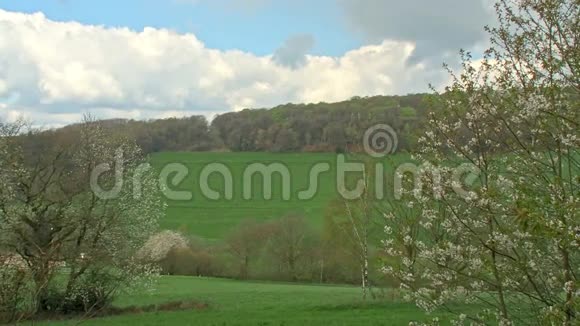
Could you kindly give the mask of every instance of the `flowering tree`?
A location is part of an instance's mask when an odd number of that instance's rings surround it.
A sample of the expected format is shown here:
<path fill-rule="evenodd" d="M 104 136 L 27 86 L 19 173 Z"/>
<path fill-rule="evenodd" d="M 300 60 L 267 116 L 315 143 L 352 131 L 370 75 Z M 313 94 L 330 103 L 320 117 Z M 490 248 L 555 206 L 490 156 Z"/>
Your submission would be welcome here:
<path fill-rule="evenodd" d="M 143 159 L 137 146 L 124 139 L 118 139 L 104 133 L 99 122 L 88 119 L 75 127 L 73 134 L 65 139 L 56 139 L 48 133 L 0 137 L 0 142 L 10 142 L 9 146 L 0 146 L 4 159 L 0 163 L 0 173 L 8 177 L 2 177 L 2 189 L 11 189 L 0 194 L 0 247 L 5 251 L 18 256 L 26 263 L 27 271 L 33 281 L 34 289 L 32 296 L 36 305 L 36 311 L 47 310 L 60 312 L 77 311 L 89 311 L 104 307 L 118 291 L 151 274 L 152 269 L 139 263 L 134 256 L 137 251 L 156 229 L 158 220 L 162 212 L 162 205 L 153 174 L 143 163 Z M 116 190 L 105 195 L 103 189 Z"/>
<path fill-rule="evenodd" d="M 497 27 L 488 29 L 491 46 L 482 60 L 474 61 L 468 53 L 463 52 L 463 71 L 458 75 L 452 73 L 453 83 L 443 93 L 434 95 L 435 108 L 427 135 L 421 139 L 424 150 L 419 159 L 432 162 L 421 169 L 421 186 L 403 196 L 408 200 L 395 203 L 386 211 L 389 232 L 395 228 L 409 232 L 402 237 L 389 235 L 385 242 L 388 253 L 400 259 L 384 268 L 385 272 L 398 277 L 417 304 L 429 311 L 441 307 L 453 309 L 455 302 L 476 302 L 482 309 L 477 312 L 458 311 L 460 324 L 468 320 L 478 325 L 494 320 L 503 325 L 537 323 L 572 325 L 578 321 L 580 254 L 579 180 L 580 66 L 580 7 L 577 0 L 500 0 L 495 6 L 498 19 Z M 470 190 L 465 190 L 456 166 L 467 163 L 478 177 Z M 413 207 L 413 210 L 393 209 L 393 205 Z"/>
<path fill-rule="evenodd" d="M 176 249 L 186 249 L 190 247 L 189 241 L 186 237 L 178 232 L 168 230 L 164 230 L 150 237 L 145 243 L 141 249 L 137 252 L 137 256 L 139 259 L 147 262 L 158 263 L 165 259 L 171 250 Z"/>

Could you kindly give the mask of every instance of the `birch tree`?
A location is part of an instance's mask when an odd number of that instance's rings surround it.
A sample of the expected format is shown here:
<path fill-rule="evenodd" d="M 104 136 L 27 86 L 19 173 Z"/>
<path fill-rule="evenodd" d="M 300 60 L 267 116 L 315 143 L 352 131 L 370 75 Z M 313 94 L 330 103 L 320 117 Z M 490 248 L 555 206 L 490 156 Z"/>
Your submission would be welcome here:
<path fill-rule="evenodd" d="M 350 200 L 342 200 L 340 212 L 335 212 L 333 218 L 335 225 L 339 228 L 341 235 L 347 239 L 351 253 L 357 260 L 360 271 L 360 275 L 362 295 L 362 299 L 366 300 L 371 290 L 371 284 L 369 274 L 371 267 L 371 256 L 370 251 L 372 243 L 371 236 L 378 227 L 376 204 L 375 202 L 373 188 L 374 181 L 371 180 L 370 176 L 374 175 L 373 171 L 372 164 L 366 164 L 365 170 L 369 173 L 363 173 L 361 181 L 363 186 L 362 191 L 356 199 Z"/>

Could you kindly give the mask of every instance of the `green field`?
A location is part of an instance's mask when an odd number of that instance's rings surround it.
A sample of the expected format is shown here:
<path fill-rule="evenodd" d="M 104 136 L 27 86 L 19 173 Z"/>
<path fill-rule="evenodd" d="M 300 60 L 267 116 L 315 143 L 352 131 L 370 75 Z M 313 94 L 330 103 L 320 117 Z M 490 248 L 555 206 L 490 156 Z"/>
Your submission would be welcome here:
<path fill-rule="evenodd" d="M 181 231 L 209 239 L 220 239 L 242 220 L 248 218 L 260 221 L 279 217 L 293 213 L 304 215 L 314 227 L 319 227 L 322 223 L 325 211 L 329 203 L 339 197 L 336 185 L 336 165 L 337 155 L 330 153 L 295 153 L 283 154 L 261 153 L 204 153 L 160 153 L 152 156 L 151 163 L 159 170 L 171 163 L 179 163 L 188 167 L 189 174 L 185 180 L 175 187 L 170 187 L 174 190 L 186 190 L 193 193 L 193 199 L 188 201 L 168 201 L 167 213 L 161 224 L 162 228 Z M 257 176 L 252 179 L 252 195 L 250 201 L 243 198 L 243 172 L 251 163 L 283 163 L 288 169 L 291 176 L 291 200 L 284 200 L 282 196 L 281 177 L 275 173 L 273 179 L 272 196 L 271 200 L 265 200 L 262 191 L 262 179 Z M 201 193 L 199 179 L 200 172 L 206 165 L 216 162 L 225 164 L 232 172 L 234 189 L 231 201 L 224 198 L 218 200 L 208 199 Z M 303 200 L 298 199 L 298 193 L 308 188 L 310 171 L 316 163 L 329 163 L 331 171 L 320 174 L 318 181 L 318 189 L 313 199 Z M 209 184 L 216 191 L 224 188 L 223 178 L 214 172 L 209 179 Z M 388 159 L 394 161 L 409 160 L 407 155 L 399 155 Z"/>
<path fill-rule="evenodd" d="M 170 187 L 174 190 L 186 190 L 193 193 L 193 199 L 186 201 L 167 200 L 167 211 L 160 225 L 165 229 L 178 230 L 207 239 L 220 239 L 245 218 L 251 218 L 259 221 L 278 218 L 293 213 L 304 215 L 314 228 L 320 227 L 329 203 L 340 198 L 336 185 L 336 154 L 309 154 L 305 153 L 283 154 L 259 153 L 162 153 L 151 156 L 152 165 L 159 171 L 168 164 L 179 163 L 187 166 L 189 173 L 185 180 L 177 185 Z M 379 298 L 361 302 L 361 288 L 344 285 L 315 285 L 263 282 L 244 282 L 232 280 L 191 277 L 165 276 L 154 286 L 154 290 L 140 291 L 120 296 L 114 305 L 121 308 L 192 300 L 209 305 L 206 309 L 131 314 L 82 321 L 86 325 L 269 325 L 406 325 L 413 320 L 427 320 L 423 312 L 413 305 L 402 301 L 398 290 L 374 290 Z M 291 176 L 291 198 L 287 200 L 282 199 L 281 178 L 276 175 L 273 180 L 273 195 L 271 200 L 263 199 L 262 178 L 253 178 L 251 200 L 243 197 L 243 172 L 252 163 L 281 163 L 288 168 Z M 233 199 L 210 200 L 202 195 L 199 184 L 200 171 L 207 165 L 215 162 L 224 163 L 233 174 Z M 328 163 L 332 170 L 319 175 L 317 193 L 310 200 L 300 200 L 297 194 L 308 187 L 310 170 L 318 163 Z M 208 181 L 212 189 L 223 192 L 223 178 L 215 173 Z M 394 164 L 388 162 L 409 161 L 408 155 L 399 155 L 384 161 L 388 171 Z M 77 325 L 81 320 L 76 320 L 42 323 L 49 325 Z M 449 315 L 437 314 L 447 320 Z"/>
<path fill-rule="evenodd" d="M 194 300 L 208 304 L 208 308 L 200 310 L 148 313 L 103 318 L 83 321 L 82 325 L 262 325 L 407 325 L 412 320 L 428 320 L 421 311 L 412 304 L 401 302 L 395 291 L 384 293 L 384 298 L 379 300 L 370 300 L 366 304 L 360 301 L 360 288 L 349 286 L 309 285 L 256 282 L 243 282 L 230 280 L 190 277 L 173 277 L 162 277 L 153 292 L 152 290 L 121 296 L 116 303 L 117 306 L 136 306 L 183 300 Z M 48 325 L 78 325 L 80 320 L 42 323 Z M 443 314 L 435 314 L 443 320 L 448 319 L 449 315 Z"/>

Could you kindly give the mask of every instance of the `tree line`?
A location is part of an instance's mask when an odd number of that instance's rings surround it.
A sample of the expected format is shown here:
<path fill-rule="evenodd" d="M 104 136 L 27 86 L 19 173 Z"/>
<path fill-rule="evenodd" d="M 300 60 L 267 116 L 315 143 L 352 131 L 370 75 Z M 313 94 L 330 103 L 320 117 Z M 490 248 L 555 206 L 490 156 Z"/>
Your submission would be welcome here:
<path fill-rule="evenodd" d="M 281 152 L 327 152 L 360 151 L 362 147 L 362 139 L 365 132 L 369 127 L 381 123 L 389 124 L 397 133 L 399 140 L 399 150 L 410 151 L 414 149 L 427 113 L 427 94 L 414 94 L 403 96 L 354 97 L 350 100 L 336 103 L 298 104 L 287 104 L 268 109 L 249 109 L 217 115 L 210 123 L 204 116 L 195 116 L 143 121 L 120 119 L 102 120 L 102 125 L 107 132 L 130 139 L 134 139 L 141 149 L 146 153 L 170 151 L 220 151 Z M 65 139 L 78 132 L 78 125 L 71 125 L 60 129 L 43 131 L 42 135 Z"/>
<path fill-rule="evenodd" d="M 343 202 L 335 201 L 329 205 L 322 227 L 316 228 L 302 215 L 291 213 L 272 220 L 260 221 L 253 219 L 244 219 L 222 239 L 209 241 L 177 231 L 162 231 L 147 242 L 140 253 L 142 258 L 161 267 L 162 273 L 169 275 L 180 275 L 221 277 L 245 280 L 264 280 L 296 282 L 340 284 L 361 284 L 361 271 L 365 265 L 358 242 L 353 240 L 353 228 L 344 212 Z M 380 247 L 380 238 L 382 227 L 374 223 L 370 228 L 374 231 L 369 240 L 368 256 L 366 282 L 373 286 L 398 285 L 397 281 L 380 273 L 380 262 L 382 258 Z"/>

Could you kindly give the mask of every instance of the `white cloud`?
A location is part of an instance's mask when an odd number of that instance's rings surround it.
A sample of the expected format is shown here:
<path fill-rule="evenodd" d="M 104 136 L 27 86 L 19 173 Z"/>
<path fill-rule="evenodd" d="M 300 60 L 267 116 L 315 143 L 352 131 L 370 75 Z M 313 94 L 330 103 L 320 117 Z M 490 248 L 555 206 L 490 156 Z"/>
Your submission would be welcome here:
<path fill-rule="evenodd" d="M 407 61 L 415 48 L 413 43 L 406 41 L 385 41 L 376 45 L 365 46 L 336 57 L 306 55 L 299 67 L 289 68 L 278 63 L 273 55 L 259 56 L 237 50 L 223 51 L 208 48 L 192 34 L 178 34 L 169 30 L 148 28 L 138 32 L 123 28 L 111 28 L 84 25 L 74 22 L 54 22 L 39 14 L 14 13 L 0 10 L 0 102 L 4 101 L 6 107 L 0 107 L 0 115 L 14 115 L 15 110 L 39 122 L 56 125 L 78 120 L 79 112 L 91 111 L 103 117 L 154 118 L 172 115 L 203 114 L 210 116 L 215 113 L 248 107 L 267 107 L 288 102 L 327 102 L 343 100 L 355 95 L 397 94 L 427 90 L 427 82 L 439 82 L 443 80 L 440 66 L 409 65 Z"/>

